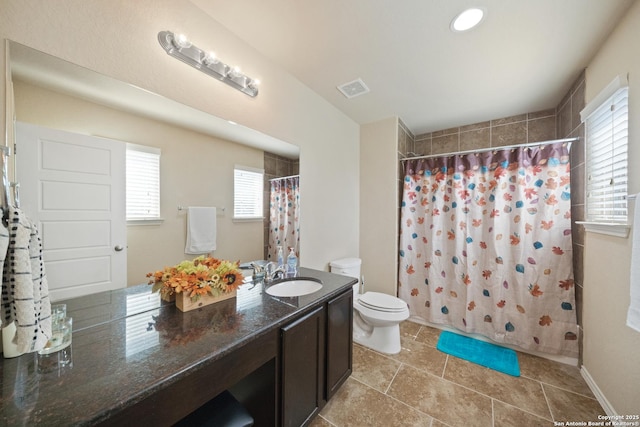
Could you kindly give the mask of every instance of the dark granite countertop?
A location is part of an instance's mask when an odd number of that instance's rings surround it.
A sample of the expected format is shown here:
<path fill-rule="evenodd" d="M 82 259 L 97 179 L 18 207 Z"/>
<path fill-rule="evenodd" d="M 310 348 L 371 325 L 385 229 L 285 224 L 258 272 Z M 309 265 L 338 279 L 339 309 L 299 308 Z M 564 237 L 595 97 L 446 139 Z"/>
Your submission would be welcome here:
<path fill-rule="evenodd" d="M 243 284 L 239 289 L 237 297 L 185 313 L 179 311 L 174 304 L 161 301 L 158 294 L 151 293 L 151 286 L 143 285 L 62 301 L 67 304 L 67 315 L 73 317 L 72 366 L 44 371 L 36 352 L 0 361 L 1 398 L 0 412 L 3 423 L 10 426 L 55 425 L 91 425 L 105 420 L 122 410 L 169 386 L 173 383 L 232 352 L 317 305 L 333 297 L 355 283 L 355 279 L 312 269 L 300 268 L 300 276 L 320 279 L 323 283 L 322 290 L 309 295 L 290 298 L 278 298 L 267 295 L 263 290 L 264 285 Z"/>

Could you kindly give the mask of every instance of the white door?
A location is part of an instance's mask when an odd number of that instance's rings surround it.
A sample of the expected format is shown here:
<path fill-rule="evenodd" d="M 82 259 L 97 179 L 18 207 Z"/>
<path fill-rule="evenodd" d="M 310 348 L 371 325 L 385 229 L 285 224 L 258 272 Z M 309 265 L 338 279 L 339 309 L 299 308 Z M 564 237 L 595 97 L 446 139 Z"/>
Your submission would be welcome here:
<path fill-rule="evenodd" d="M 16 126 L 16 138 L 17 180 L 20 185 L 20 206 L 38 227 L 42 238 L 45 266 L 52 301 L 126 287 L 126 259 L 125 166 L 126 146 L 123 142 L 71 133 L 18 122 Z"/>

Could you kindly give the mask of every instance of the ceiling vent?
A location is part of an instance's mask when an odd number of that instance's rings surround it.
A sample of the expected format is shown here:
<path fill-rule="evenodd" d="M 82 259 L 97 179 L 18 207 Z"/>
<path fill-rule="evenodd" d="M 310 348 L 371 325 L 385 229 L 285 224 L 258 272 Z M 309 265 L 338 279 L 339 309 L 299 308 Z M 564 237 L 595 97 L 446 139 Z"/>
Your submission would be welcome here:
<path fill-rule="evenodd" d="M 363 79 L 356 79 L 356 80 L 343 84 L 337 87 L 340 92 L 347 98 L 350 99 L 355 97 L 369 92 L 370 90 L 362 80 Z"/>

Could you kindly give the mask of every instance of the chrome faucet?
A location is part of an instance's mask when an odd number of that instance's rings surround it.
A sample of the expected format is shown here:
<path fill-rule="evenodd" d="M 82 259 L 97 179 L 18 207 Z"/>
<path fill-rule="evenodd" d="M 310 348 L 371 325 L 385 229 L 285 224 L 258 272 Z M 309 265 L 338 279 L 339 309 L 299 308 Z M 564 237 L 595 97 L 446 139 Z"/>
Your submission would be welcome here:
<path fill-rule="evenodd" d="M 263 281 L 265 277 L 265 268 L 261 265 L 255 262 L 251 262 L 250 265 L 253 269 L 253 272 L 252 279 L 255 285 L 256 282 Z"/>
<path fill-rule="evenodd" d="M 278 278 L 278 274 L 282 278 L 286 277 L 286 265 L 278 266 L 273 262 L 269 262 L 264 265 L 261 265 L 255 262 L 251 262 L 250 264 L 253 269 L 253 281 L 264 281 L 268 283 Z"/>
<path fill-rule="evenodd" d="M 265 274 L 265 281 L 270 282 L 274 280 L 278 277 L 279 273 L 282 279 L 286 276 L 286 268 L 284 265 L 278 266 L 273 262 L 269 262 L 264 266 Z"/>

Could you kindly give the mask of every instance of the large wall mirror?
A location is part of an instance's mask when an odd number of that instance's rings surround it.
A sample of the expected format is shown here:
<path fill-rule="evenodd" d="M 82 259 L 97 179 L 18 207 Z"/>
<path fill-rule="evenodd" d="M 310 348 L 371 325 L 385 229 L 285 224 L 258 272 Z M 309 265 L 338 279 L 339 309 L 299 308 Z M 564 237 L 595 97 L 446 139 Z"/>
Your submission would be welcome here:
<path fill-rule="evenodd" d="M 265 152 L 295 161 L 299 156 L 299 147 L 210 115 L 145 90 L 86 69 L 12 41 L 8 41 L 12 87 L 7 96 L 12 97 L 16 122 L 35 126 L 161 149 L 161 222 L 150 225 L 126 225 L 126 242 L 119 242 L 108 233 L 99 245 L 105 248 L 126 247 L 126 274 L 111 285 L 103 284 L 115 279 L 93 243 L 86 243 L 86 250 L 79 251 L 77 257 L 84 260 L 85 270 L 78 269 L 76 264 L 53 266 L 49 275 L 68 274 L 64 282 L 51 284 L 53 300 L 94 292 L 105 287 L 119 287 L 147 282 L 145 274 L 189 257 L 185 252 L 186 215 L 177 206 L 214 206 L 219 208 L 217 216 L 217 248 L 213 256 L 244 262 L 264 258 L 264 227 L 262 222 L 241 222 L 233 220 L 233 170 L 236 165 L 264 169 Z M 21 153 L 20 135 L 16 135 L 17 151 L 8 161 L 19 166 L 10 172 L 21 182 L 20 201 L 27 215 L 41 209 L 43 203 L 54 203 L 42 199 L 36 184 L 26 177 L 23 162 L 32 161 L 41 169 L 48 168 L 39 157 L 28 151 Z M 66 210 L 71 209 L 81 196 L 68 192 L 56 198 L 54 205 L 60 214 L 52 219 L 59 225 L 68 220 Z M 65 149 L 50 149 L 63 169 L 85 161 Z M 68 250 L 63 233 L 61 242 L 47 248 L 52 259 Z M 45 227 L 41 230 L 46 247 L 48 234 L 60 233 L 65 227 Z M 97 172 L 84 164 L 85 174 L 89 179 Z M 95 222 L 83 229 L 88 233 L 100 225 Z M 84 233 L 69 231 L 67 236 L 78 236 Z M 55 142 L 48 147 L 63 147 Z"/>

